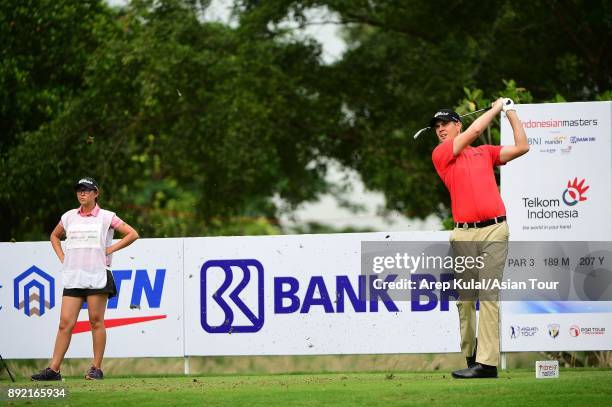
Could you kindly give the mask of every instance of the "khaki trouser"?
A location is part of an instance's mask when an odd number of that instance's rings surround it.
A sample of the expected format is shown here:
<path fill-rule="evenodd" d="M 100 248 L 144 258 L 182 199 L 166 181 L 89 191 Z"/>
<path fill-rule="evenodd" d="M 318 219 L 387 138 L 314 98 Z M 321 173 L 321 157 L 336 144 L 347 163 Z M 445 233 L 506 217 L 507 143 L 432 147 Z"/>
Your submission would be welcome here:
<path fill-rule="evenodd" d="M 461 349 L 464 356 L 469 357 L 473 356 L 476 340 L 476 300 L 480 299 L 478 330 L 478 343 L 476 361 L 487 365 L 497 366 L 499 362 L 500 349 L 499 338 L 499 303 L 497 290 L 489 290 L 482 292 L 474 291 L 460 291 L 457 305 L 459 313 L 461 340 Z M 482 228 L 455 228 L 451 235 L 450 240 L 454 256 L 468 256 L 475 257 L 482 256 L 484 265 L 481 269 L 472 268 L 461 273 L 455 272 L 455 278 L 466 280 L 482 281 L 488 279 L 501 280 L 508 251 L 508 242 L 509 234 L 507 222 L 497 224 Z"/>

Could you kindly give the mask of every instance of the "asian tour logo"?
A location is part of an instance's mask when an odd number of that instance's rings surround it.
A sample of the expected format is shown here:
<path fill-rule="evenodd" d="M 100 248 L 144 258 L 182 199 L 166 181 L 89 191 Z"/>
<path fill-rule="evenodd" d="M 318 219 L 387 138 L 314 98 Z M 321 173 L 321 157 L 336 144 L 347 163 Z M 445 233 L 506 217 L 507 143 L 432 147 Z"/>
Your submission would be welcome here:
<path fill-rule="evenodd" d="M 591 187 L 585 185 L 585 179 L 582 179 L 579 183 L 577 178 L 574 178 L 573 183 L 570 179 L 567 184 L 567 188 L 563 191 L 562 198 L 564 203 L 569 206 L 574 206 L 579 202 L 586 201 L 587 197 L 583 194 Z"/>
<path fill-rule="evenodd" d="M 535 326 L 518 326 L 512 325 L 510 328 L 510 339 L 516 339 L 520 337 L 534 337 L 539 332 L 539 328 Z"/>
<path fill-rule="evenodd" d="M 14 279 L 14 307 L 19 310 L 24 310 L 23 312 L 30 318 L 32 315 L 43 316 L 47 310 L 52 309 L 55 305 L 55 282 L 54 278 L 36 266 L 32 266 Z"/>

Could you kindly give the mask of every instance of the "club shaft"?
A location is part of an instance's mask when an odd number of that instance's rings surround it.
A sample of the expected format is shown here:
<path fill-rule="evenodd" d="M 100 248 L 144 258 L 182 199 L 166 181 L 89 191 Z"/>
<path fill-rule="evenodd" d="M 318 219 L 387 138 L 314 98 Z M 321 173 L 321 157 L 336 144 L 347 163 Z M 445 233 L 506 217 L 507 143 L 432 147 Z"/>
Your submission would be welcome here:
<path fill-rule="evenodd" d="M 461 117 L 465 117 L 468 116 L 485 111 L 490 109 L 492 107 L 485 107 L 487 108 L 480 109 L 473 112 L 468 113 L 461 115 Z"/>

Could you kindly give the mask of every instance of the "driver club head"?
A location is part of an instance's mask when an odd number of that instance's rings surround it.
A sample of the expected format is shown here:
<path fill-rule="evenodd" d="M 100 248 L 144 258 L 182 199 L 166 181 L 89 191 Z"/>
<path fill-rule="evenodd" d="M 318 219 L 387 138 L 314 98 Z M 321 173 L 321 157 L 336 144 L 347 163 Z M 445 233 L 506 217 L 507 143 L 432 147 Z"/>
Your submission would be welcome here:
<path fill-rule="evenodd" d="M 417 139 L 418 136 L 425 131 L 431 128 L 430 126 L 423 128 L 419 130 L 419 131 L 415 133 L 413 137 L 415 138 L 413 139 Z"/>

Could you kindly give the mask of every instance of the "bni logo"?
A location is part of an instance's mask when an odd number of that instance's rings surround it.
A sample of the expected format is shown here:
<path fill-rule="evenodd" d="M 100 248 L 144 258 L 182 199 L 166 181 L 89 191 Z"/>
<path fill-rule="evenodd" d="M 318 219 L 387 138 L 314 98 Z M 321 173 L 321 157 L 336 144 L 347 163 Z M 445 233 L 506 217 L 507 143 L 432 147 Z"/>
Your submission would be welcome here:
<path fill-rule="evenodd" d="M 204 263 L 201 269 L 200 278 L 201 325 L 207 333 L 250 333 L 259 331 L 264 325 L 264 270 L 262 264 L 254 259 L 232 259 L 230 260 L 210 260 Z"/>
<path fill-rule="evenodd" d="M 33 315 L 42 316 L 47 309 L 52 309 L 55 305 L 55 283 L 54 278 L 35 266 L 32 266 L 14 279 L 14 307 L 19 310 L 23 309 L 25 314 L 29 317 Z"/>

